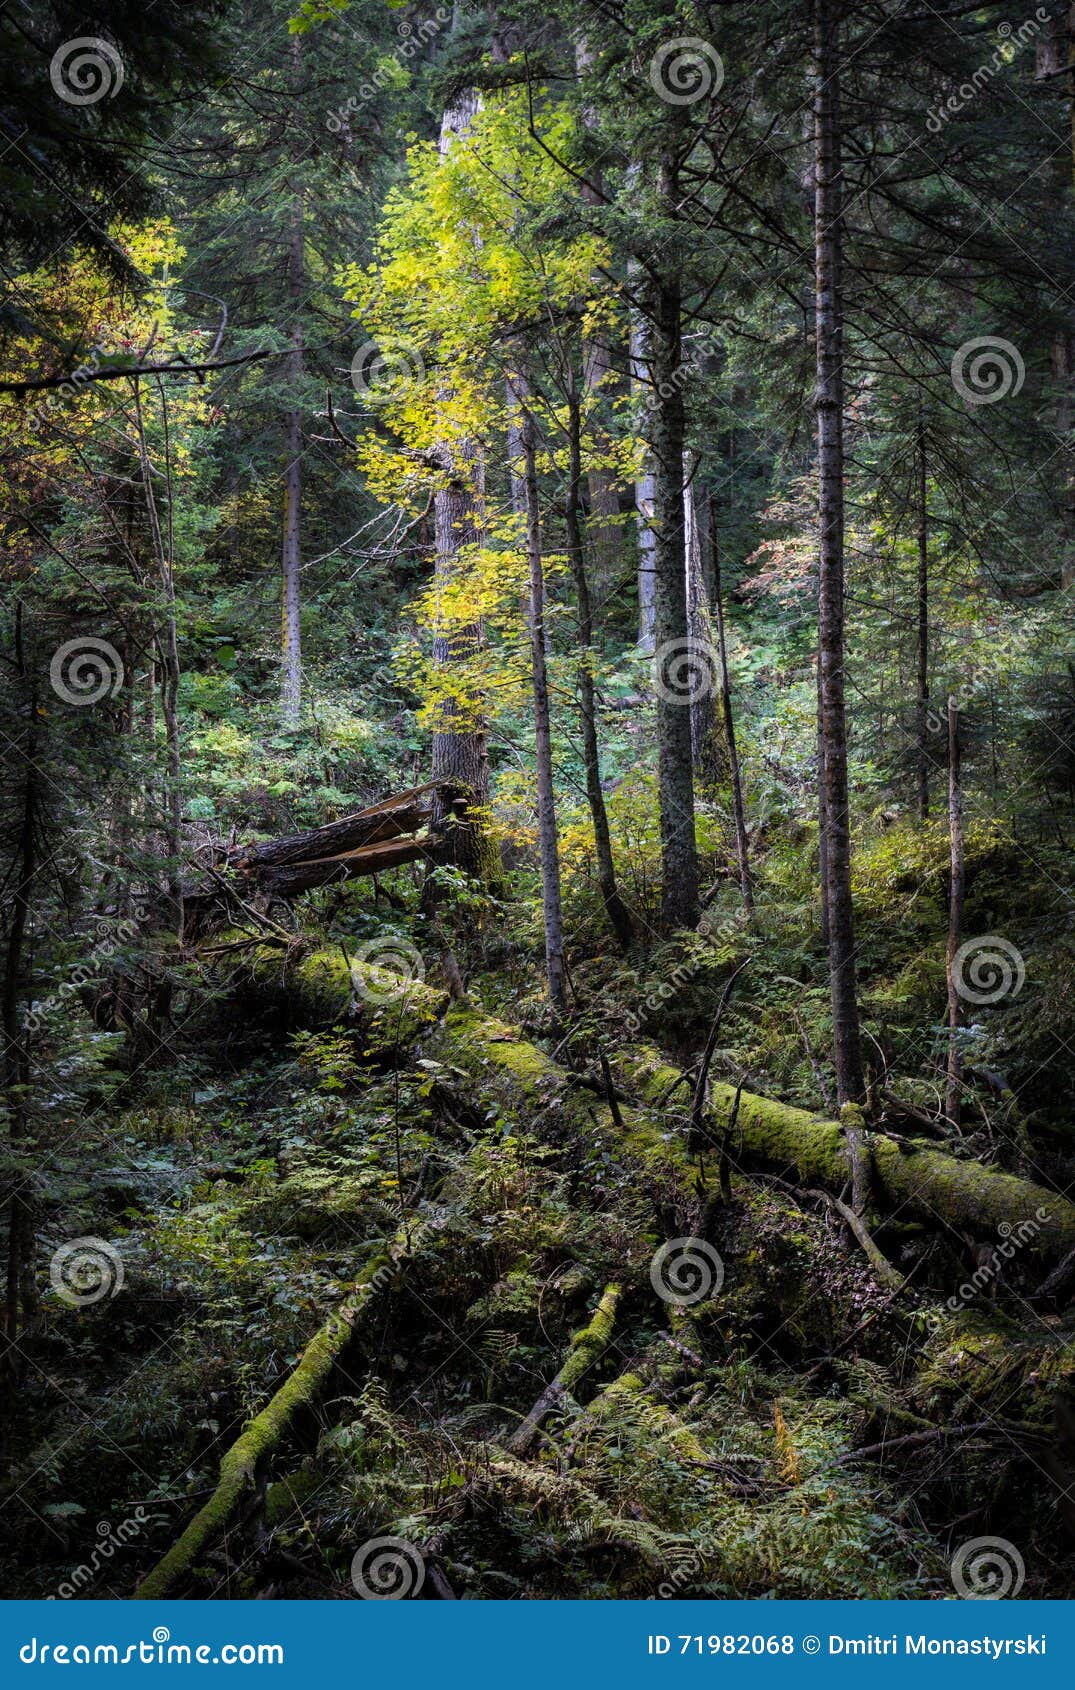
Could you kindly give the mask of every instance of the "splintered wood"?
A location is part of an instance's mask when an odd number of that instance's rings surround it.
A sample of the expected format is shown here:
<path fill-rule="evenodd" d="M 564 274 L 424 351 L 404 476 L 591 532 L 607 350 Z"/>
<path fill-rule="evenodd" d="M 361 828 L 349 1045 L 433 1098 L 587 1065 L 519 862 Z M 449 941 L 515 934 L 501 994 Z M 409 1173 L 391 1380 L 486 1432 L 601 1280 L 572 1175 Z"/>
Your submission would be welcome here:
<path fill-rule="evenodd" d="M 419 858 L 436 860 L 439 842 L 427 832 L 434 811 L 433 797 L 441 783 L 429 782 L 323 826 L 302 833 L 238 848 L 230 864 L 238 880 L 260 890 L 286 899 L 328 883 L 373 874 Z"/>

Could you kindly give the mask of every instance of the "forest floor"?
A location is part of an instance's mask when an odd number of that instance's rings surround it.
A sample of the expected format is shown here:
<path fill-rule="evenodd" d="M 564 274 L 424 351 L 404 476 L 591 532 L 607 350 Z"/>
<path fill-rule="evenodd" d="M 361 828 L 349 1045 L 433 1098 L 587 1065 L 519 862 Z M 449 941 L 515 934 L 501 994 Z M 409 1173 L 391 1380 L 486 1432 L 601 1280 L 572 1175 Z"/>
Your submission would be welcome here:
<path fill-rule="evenodd" d="M 77 1155 L 96 1168 L 79 1214 L 57 1210 L 43 1225 L 50 1248 L 77 1231 L 111 1241 L 117 1267 L 90 1304 L 52 1294 L 20 1393 L 17 1440 L 9 1450 L 4 1574 L 9 1595 L 129 1596 L 215 1498 L 221 1459 L 290 1378 L 304 1377 L 315 1333 L 329 1334 L 330 1362 L 279 1419 L 229 1505 L 166 1574 L 178 1595 L 352 1597 L 384 1584 L 433 1598 L 666 1596 L 951 1597 L 960 1547 L 986 1537 L 1015 1550 L 1014 1594 L 1059 1597 L 1075 1590 L 1073 1357 L 1066 1295 L 1034 1299 L 1055 1260 L 1028 1226 L 970 1230 L 959 1218 L 881 1199 L 868 1218 L 878 1260 L 862 1250 L 836 1204 L 779 1149 L 759 1157 L 749 1134 L 690 1123 L 699 1052 L 735 945 L 753 955 L 716 1042 L 714 1090 L 742 1083 L 827 1116 L 809 1027 L 822 1002 L 823 954 L 787 940 L 787 910 L 774 903 L 701 953 L 686 938 L 636 965 L 596 952 L 575 969 L 576 1017 L 570 1037 L 534 1013 L 529 969 L 505 954 L 503 916 L 470 935 L 467 1010 L 434 984 L 393 978 L 360 1018 L 314 990 L 316 949 L 272 990 L 240 964 L 222 1001 L 178 1030 L 170 1058 L 126 1079 L 124 1104 L 92 1119 Z M 894 1109 L 922 1102 L 933 1079 L 918 1050 L 924 1011 L 908 981 L 915 923 L 865 922 L 867 1023 L 889 1049 L 887 1122 L 904 1156 L 938 1150 Z M 941 1147 L 952 1160 L 1062 1191 L 1069 1176 L 1045 1107 L 1028 1122 L 1009 1100 L 968 1109 L 964 1138 Z M 656 1096 L 627 1055 L 660 1036 L 684 1084 Z M 982 860 L 977 893 L 987 915 L 1004 865 Z"/>

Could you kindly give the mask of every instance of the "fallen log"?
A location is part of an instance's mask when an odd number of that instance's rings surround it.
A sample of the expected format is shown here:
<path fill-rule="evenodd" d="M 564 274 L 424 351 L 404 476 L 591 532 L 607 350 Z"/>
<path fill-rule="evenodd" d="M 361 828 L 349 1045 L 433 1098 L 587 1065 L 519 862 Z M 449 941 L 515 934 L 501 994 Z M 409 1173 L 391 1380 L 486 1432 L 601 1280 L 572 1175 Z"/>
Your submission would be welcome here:
<path fill-rule="evenodd" d="M 643 1048 L 612 1063 L 621 1083 L 641 1099 L 642 1108 L 620 1109 L 624 1127 L 616 1129 L 606 1102 L 571 1085 L 571 1076 L 535 1046 L 519 1039 L 513 1028 L 456 1005 L 445 1020 L 443 1036 L 454 1064 L 476 1075 L 500 1074 L 538 1116 L 551 1106 L 582 1133 L 592 1132 L 595 1123 L 608 1129 L 625 1151 L 634 1153 L 656 1177 L 693 1180 L 697 1165 L 687 1148 L 687 1131 L 674 1128 L 663 1113 L 682 1076 L 655 1052 Z M 1016 1238 L 1023 1252 L 1047 1260 L 1063 1257 L 1075 1246 L 1075 1203 L 1054 1191 L 976 1162 L 871 1132 L 869 1142 L 876 1197 L 890 1208 L 980 1236 L 996 1233 Z M 851 1176 L 844 1126 L 782 1103 L 742 1090 L 732 1151 L 740 1161 L 796 1173 L 800 1186 L 819 1185 L 839 1193 Z M 713 1081 L 703 1119 L 718 1147 L 734 1110 L 737 1088 Z"/>
<path fill-rule="evenodd" d="M 245 1502 L 255 1492 L 260 1476 L 301 1409 L 314 1404 L 344 1351 L 361 1316 L 377 1292 L 392 1281 L 397 1263 L 410 1249 L 409 1230 L 402 1227 L 389 1246 L 366 1265 L 346 1300 L 330 1315 L 306 1347 L 292 1374 L 221 1458 L 219 1480 L 213 1492 L 173 1546 L 134 1591 L 136 1599 L 158 1599 L 168 1596 L 193 1566 L 199 1556 L 222 1536 Z"/>
<path fill-rule="evenodd" d="M 291 1027 L 310 1030 L 342 1025 L 360 1034 L 367 1054 L 381 1056 L 409 1047 L 436 1022 L 449 1002 L 449 990 L 425 984 L 423 958 L 410 946 L 395 948 L 388 937 L 377 950 L 385 963 L 349 956 L 341 946 L 310 948 L 301 941 L 285 946 L 253 934 L 237 934 L 231 929 L 203 954 L 209 958 L 222 949 L 226 954 L 229 994 L 241 1004 L 249 1002 Z"/>
<path fill-rule="evenodd" d="M 896 1140 L 880 1132 L 867 1135 L 876 1197 L 892 1209 L 980 1236 L 1015 1236 L 1028 1254 L 1050 1260 L 1067 1255 L 1075 1246 L 1075 1203 L 1054 1191 L 970 1159 L 961 1159 L 940 1150 Z M 844 1126 L 785 1104 L 745 1091 L 741 1092 L 733 1150 L 744 1160 L 795 1172 L 801 1185 L 819 1184 L 839 1192 L 851 1176 Z M 661 1099 L 678 1078 L 678 1070 L 663 1062 L 655 1052 L 643 1050 L 617 1063 L 619 1074 L 649 1104 Z M 737 1092 L 734 1086 L 713 1082 L 706 1117 L 718 1138 L 731 1116 Z"/>
<path fill-rule="evenodd" d="M 433 797 L 442 783 L 432 782 L 408 790 L 338 820 L 298 834 L 239 847 L 229 855 L 228 866 L 238 883 L 284 899 L 336 881 L 373 874 L 421 857 L 435 860 L 441 843 L 432 836 L 417 837 L 431 824 L 434 813 Z"/>
<path fill-rule="evenodd" d="M 615 1283 L 605 1288 L 590 1322 L 573 1336 L 563 1365 L 508 1441 L 507 1450 L 514 1455 L 525 1455 L 536 1440 L 543 1420 L 556 1409 L 571 1400 L 580 1380 L 601 1359 L 611 1339 L 621 1287 Z"/>

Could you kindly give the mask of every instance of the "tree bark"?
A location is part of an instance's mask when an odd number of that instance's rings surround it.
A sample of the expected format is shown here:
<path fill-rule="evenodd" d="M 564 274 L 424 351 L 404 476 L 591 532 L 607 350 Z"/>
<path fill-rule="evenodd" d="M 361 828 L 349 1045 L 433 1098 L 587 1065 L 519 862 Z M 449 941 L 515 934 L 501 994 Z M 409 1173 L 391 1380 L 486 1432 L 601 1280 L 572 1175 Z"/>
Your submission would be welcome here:
<path fill-rule="evenodd" d="M 550 1002 L 557 1016 L 566 1010 L 566 985 L 558 840 L 553 777 L 549 696 L 545 647 L 545 613 L 534 421 L 519 377 L 512 378 L 520 415 L 520 443 L 523 450 L 529 592 L 529 616 L 535 732 L 535 757 L 546 971 Z"/>
<path fill-rule="evenodd" d="M 918 557 L 917 586 L 917 666 L 916 706 L 918 809 L 921 820 L 927 819 L 929 810 L 929 765 L 928 742 L 929 680 L 929 591 L 926 440 L 924 421 L 920 416 L 917 431 L 917 498 L 918 508 L 917 535 Z"/>
<path fill-rule="evenodd" d="M 301 1413 L 316 1404 L 345 1353 L 357 1327 L 379 1295 L 387 1288 L 411 1253 L 410 1223 L 403 1226 L 386 1248 L 363 1269 L 347 1298 L 333 1311 L 307 1345 L 292 1373 L 221 1458 L 218 1485 L 175 1543 L 137 1587 L 135 1599 L 163 1599 L 185 1580 L 205 1551 L 221 1538 L 241 1508 L 255 1493 L 269 1461 Z"/>
<path fill-rule="evenodd" d="M 38 789 L 39 725 L 36 679 L 25 649 L 21 600 L 15 608 L 15 666 L 20 687 L 25 689 L 27 722 L 22 801 L 3 975 L 2 1009 L 4 1093 L 7 1097 L 10 1147 L 14 1153 L 26 1138 L 26 1089 L 31 1075 L 26 1030 L 20 1025 L 19 1010 L 23 982 L 24 956 L 38 866 L 39 793 Z M 12 1187 L 8 1208 L 9 1219 L 5 1317 L 6 1367 L 11 1369 L 20 1332 L 20 1308 L 25 1324 L 32 1319 L 37 1308 L 33 1274 L 34 1228 L 32 1203 L 25 1189 L 28 1176 L 13 1156 Z"/>
<path fill-rule="evenodd" d="M 948 700 L 948 733 L 949 755 L 948 800 L 950 852 L 949 925 L 946 965 L 948 1008 L 948 1046 L 946 1088 L 946 1118 L 953 1132 L 959 1131 L 962 1081 L 959 1035 L 962 1003 L 959 993 L 955 960 L 962 941 L 965 876 L 964 867 L 964 839 L 959 705 L 953 696 Z"/>
<path fill-rule="evenodd" d="M 691 687 L 690 719 L 693 766 L 698 779 L 716 782 L 724 777 L 726 759 L 719 735 L 723 724 L 723 705 L 719 715 L 715 696 L 720 684 L 719 669 L 713 643 L 704 573 L 701 514 L 689 454 L 685 454 L 683 472 L 684 538 Z"/>
<path fill-rule="evenodd" d="M 648 451 L 634 486 L 638 562 L 639 646 L 644 653 L 653 653 L 656 644 L 655 621 L 655 538 L 653 525 L 655 490 L 652 460 Z M 630 345 L 633 392 L 647 401 L 651 390 L 645 351 L 647 335 L 642 313 L 631 309 Z"/>
<path fill-rule="evenodd" d="M 752 911 L 754 905 L 753 882 L 750 864 L 744 800 L 731 697 L 716 514 L 713 498 L 709 495 L 709 525 L 714 616 L 716 626 L 721 698 L 731 786 L 740 885 L 745 908 Z"/>
<path fill-rule="evenodd" d="M 666 264 L 654 281 L 651 293 L 649 363 L 652 386 L 648 413 L 649 441 L 654 461 L 655 579 L 658 768 L 662 874 L 661 923 L 666 930 L 695 927 L 699 914 L 698 866 L 695 833 L 691 739 L 687 609 L 682 472 L 685 424 L 682 390 L 681 291 L 678 269 Z M 668 220 L 674 219 L 678 199 L 678 173 L 675 152 L 667 149 L 658 167 L 658 196 Z"/>
<path fill-rule="evenodd" d="M 563 1365 L 506 1444 L 507 1452 L 519 1456 L 526 1456 L 536 1439 L 545 1418 L 572 1397 L 580 1381 L 600 1360 L 611 1342 L 617 1307 L 622 1294 L 621 1286 L 614 1283 L 605 1287 L 594 1313 L 587 1325 L 573 1335 Z"/>
<path fill-rule="evenodd" d="M 465 626 L 434 630 L 432 661 L 442 673 L 444 695 L 437 707 L 432 747 L 432 777 L 443 784 L 435 803 L 434 826 L 443 831 L 445 859 L 476 878 L 489 879 L 494 871 L 481 819 L 472 813 L 489 805 L 489 782 L 486 726 L 481 701 L 474 698 L 467 677 L 467 664 L 482 646 L 484 635 L 480 620 Z M 467 545 L 480 544 L 484 537 L 484 462 L 480 446 L 472 440 L 441 443 L 438 454 L 445 480 L 434 493 L 435 584 L 447 588 L 459 567 L 459 554 Z M 466 88 L 443 113 L 439 147 L 442 160 L 458 140 L 466 136 L 481 105 L 477 91 Z"/>
<path fill-rule="evenodd" d="M 814 0 L 815 279 L 816 393 L 819 493 L 819 616 L 820 724 L 823 745 L 825 873 L 835 1064 L 839 1103 L 864 1101 L 864 1086 L 856 989 L 854 926 L 851 891 L 849 807 L 844 690 L 844 601 L 842 229 L 841 216 L 842 172 L 838 101 L 839 55 L 838 27 L 831 0 Z"/>
<path fill-rule="evenodd" d="M 285 415 L 285 442 L 284 511 L 282 549 L 282 611 L 281 615 L 282 679 L 281 711 L 285 724 L 296 725 L 301 713 L 301 497 L 302 417 L 296 402 Z M 303 328 L 300 314 L 304 287 L 304 244 L 303 195 L 297 192 L 292 203 L 292 227 L 288 260 L 288 288 L 291 349 L 286 362 L 286 381 L 295 401 L 304 376 Z"/>
<path fill-rule="evenodd" d="M 178 704 L 181 675 L 178 647 L 174 563 L 173 494 L 167 395 L 158 377 L 163 434 L 166 499 L 166 533 L 162 529 L 152 473 L 139 380 L 133 382 L 135 417 L 139 462 L 151 540 L 165 604 L 163 637 L 155 631 L 155 642 L 161 654 L 161 700 L 168 756 L 168 776 L 165 793 L 166 835 L 168 854 L 167 881 L 173 909 L 174 930 L 180 945 L 183 939 L 184 915 L 180 862 L 182 805 L 182 759 Z M 167 1008 L 168 987 L 161 994 L 161 1008 Z"/>
<path fill-rule="evenodd" d="M 573 1129 L 591 1137 L 595 1123 L 658 1191 L 674 1190 L 685 1180 L 696 1191 L 698 1156 L 687 1148 L 686 1133 L 669 1132 L 669 1098 L 683 1075 L 654 1052 L 642 1046 L 613 1061 L 620 1084 L 640 1099 L 640 1107 L 620 1106 L 625 1130 L 618 1132 L 606 1102 L 572 1085 L 565 1070 L 503 1023 L 473 1010 L 453 1009 L 446 1018 L 439 1040 L 429 1047 L 482 1083 L 488 1082 L 500 1100 L 507 1095 L 528 1120 L 555 1120 L 558 1135 Z M 981 1164 L 874 1132 L 869 1135 L 875 1192 L 887 1207 L 936 1226 L 939 1221 L 993 1242 L 1000 1223 L 1010 1226 L 1028 1255 L 1048 1261 L 1063 1259 L 1075 1246 L 1075 1202 L 1048 1188 Z M 702 1116 L 715 1146 L 720 1144 L 739 1098 L 732 1150 L 735 1161 L 793 1172 L 798 1184 L 841 1192 L 850 1173 L 845 1129 L 840 1123 L 718 1081 L 711 1081 L 709 1102 Z M 556 1095 L 557 1109 L 549 1110 L 550 1096 Z"/>
<path fill-rule="evenodd" d="M 598 880 L 606 913 L 621 948 L 627 950 L 634 936 L 633 923 L 618 890 L 601 778 L 593 668 L 593 616 L 580 519 L 581 443 L 581 419 L 577 388 L 569 356 L 565 359 L 568 408 L 568 472 L 565 502 L 565 535 L 576 595 L 579 659 L 578 690 L 587 796 L 593 823 Z"/>
<path fill-rule="evenodd" d="M 619 499 L 613 474 L 605 465 L 596 465 L 588 472 L 589 516 L 587 532 L 590 543 L 595 591 L 602 602 L 607 600 L 615 586 L 619 548 Z M 606 402 L 613 365 L 606 329 L 583 343 L 583 387 L 591 399 L 595 417 L 594 438 L 598 449 L 608 445 L 608 430 L 601 426 L 601 409 Z M 594 166 L 581 185 L 581 197 L 588 206 L 600 205 L 603 200 L 603 179 L 599 166 Z M 576 68 L 581 82 L 593 66 L 593 54 L 586 38 L 582 36 L 575 45 Z M 584 103 L 579 113 L 583 126 L 591 130 L 597 126 L 593 108 Z"/>

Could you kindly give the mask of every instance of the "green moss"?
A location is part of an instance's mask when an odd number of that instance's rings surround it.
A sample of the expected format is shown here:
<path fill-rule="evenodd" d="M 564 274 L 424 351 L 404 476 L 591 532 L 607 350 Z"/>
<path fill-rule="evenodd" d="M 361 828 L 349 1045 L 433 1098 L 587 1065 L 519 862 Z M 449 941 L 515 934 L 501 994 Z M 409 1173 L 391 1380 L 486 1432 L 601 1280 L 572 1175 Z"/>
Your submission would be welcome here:
<path fill-rule="evenodd" d="M 447 991 L 357 960 L 349 961 L 339 946 L 312 948 L 300 941 L 289 947 L 261 943 L 234 955 L 229 965 L 236 969 L 232 990 L 239 997 L 267 1007 L 288 1025 L 305 1029 L 342 1025 L 353 1028 L 363 1040 L 366 1054 L 376 1055 L 409 1046 L 440 1018 L 449 1001 Z M 233 932 L 221 936 L 222 941 L 245 937 Z"/>
<path fill-rule="evenodd" d="M 265 1519 L 269 1526 L 279 1525 L 301 1510 L 305 1501 L 323 1487 L 324 1477 L 315 1467 L 299 1469 L 282 1480 L 268 1486 L 265 1496 Z"/>
<path fill-rule="evenodd" d="M 1047 1259 L 1062 1256 L 1075 1246 L 1075 1203 L 1038 1185 L 968 1159 L 960 1159 L 939 1150 L 902 1144 L 880 1133 L 868 1135 L 877 1197 L 934 1223 L 938 1218 L 980 1234 L 1004 1230 L 1020 1237 L 1024 1249 Z M 816 1118 L 805 1111 L 743 1091 L 731 1150 L 749 1159 L 794 1170 L 800 1183 L 839 1188 L 848 1177 L 843 1124 Z M 654 1052 L 644 1051 L 618 1064 L 620 1072 L 651 1104 L 669 1094 L 679 1071 L 661 1062 Z M 734 1087 L 713 1082 L 708 1120 L 714 1136 L 719 1138 L 729 1125 L 735 1097 Z"/>
<path fill-rule="evenodd" d="M 591 1321 L 572 1337 L 568 1355 L 560 1372 L 559 1383 L 564 1391 L 573 1394 L 577 1383 L 596 1363 L 607 1348 L 612 1336 L 618 1304 L 621 1296 L 621 1287 L 616 1283 L 605 1288 Z"/>
<path fill-rule="evenodd" d="M 166 1597 L 191 1569 L 203 1552 L 223 1534 L 246 1497 L 254 1490 L 259 1472 L 280 1443 L 301 1408 L 315 1402 L 365 1307 L 386 1281 L 392 1262 L 388 1251 L 367 1265 L 347 1300 L 337 1308 L 310 1341 L 292 1374 L 223 1456 L 217 1488 L 174 1545 L 134 1592 L 140 1600 Z M 406 1250 L 407 1239 L 401 1232 L 393 1244 Z"/>

